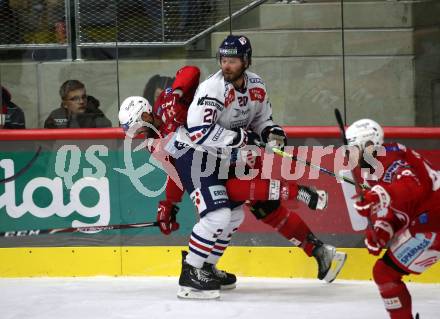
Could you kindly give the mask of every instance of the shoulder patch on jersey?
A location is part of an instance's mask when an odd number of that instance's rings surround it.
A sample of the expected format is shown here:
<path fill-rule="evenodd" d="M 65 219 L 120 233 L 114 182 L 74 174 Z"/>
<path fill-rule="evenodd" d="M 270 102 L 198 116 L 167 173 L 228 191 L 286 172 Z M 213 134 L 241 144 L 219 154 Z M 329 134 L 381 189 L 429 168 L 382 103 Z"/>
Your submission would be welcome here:
<path fill-rule="evenodd" d="M 391 144 L 389 145 L 384 145 L 386 151 L 389 152 L 387 151 L 391 152 L 404 151 L 405 149 L 400 146 L 404 146 L 400 144 Z"/>
<path fill-rule="evenodd" d="M 262 88 L 257 87 L 255 88 L 251 88 L 249 89 L 249 93 L 251 101 L 254 101 L 263 102 L 265 98 L 266 94 L 265 90 Z"/>
<path fill-rule="evenodd" d="M 235 91 L 232 87 L 229 91 L 225 92 L 225 101 L 224 105 L 226 109 L 235 99 Z"/>
<path fill-rule="evenodd" d="M 402 160 L 396 160 L 398 161 L 394 161 L 386 170 L 382 178 L 384 182 L 391 183 L 393 178 L 394 173 L 400 168 L 410 168 L 409 164 L 406 162 Z"/>
<path fill-rule="evenodd" d="M 261 78 L 249 78 L 249 82 L 251 83 L 255 83 L 253 84 L 257 83 L 264 84 Z"/>

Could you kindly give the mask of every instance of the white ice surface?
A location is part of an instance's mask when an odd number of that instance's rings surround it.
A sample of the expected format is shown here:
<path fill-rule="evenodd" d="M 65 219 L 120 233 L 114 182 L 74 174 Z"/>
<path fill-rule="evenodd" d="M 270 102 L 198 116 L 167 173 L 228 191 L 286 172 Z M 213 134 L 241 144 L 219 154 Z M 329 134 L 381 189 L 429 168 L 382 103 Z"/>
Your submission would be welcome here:
<path fill-rule="evenodd" d="M 195 319 L 199 318 L 214 319 L 238 318 L 265 319 L 320 319 L 363 318 L 368 319 L 388 318 L 373 282 L 345 281 L 338 280 L 330 285 L 313 280 L 246 278 L 240 278 L 236 290 L 222 291 L 220 300 L 208 301 L 181 300 L 176 298 L 177 278 L 171 277 L 93 277 L 91 278 L 62 278 L 0 279 L 0 319 L 77 319 L 81 318 L 100 319 L 129 319 L 134 318 L 157 319 Z M 428 284 L 410 284 L 407 285 L 412 294 L 414 310 L 421 313 L 421 319 L 429 319 L 440 318 L 440 285 Z"/>

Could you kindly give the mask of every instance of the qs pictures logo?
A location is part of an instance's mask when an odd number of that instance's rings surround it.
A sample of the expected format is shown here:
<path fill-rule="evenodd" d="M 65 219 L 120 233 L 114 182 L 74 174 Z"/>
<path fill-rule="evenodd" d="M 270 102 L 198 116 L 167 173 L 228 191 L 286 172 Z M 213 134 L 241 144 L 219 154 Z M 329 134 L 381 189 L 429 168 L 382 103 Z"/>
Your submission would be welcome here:
<path fill-rule="evenodd" d="M 125 168 L 114 168 L 114 170 L 127 176 L 137 191 L 147 197 L 156 197 L 165 191 L 166 184 L 166 180 L 160 188 L 155 190 L 147 186 L 152 184 L 144 177 L 157 169 L 159 169 L 166 173 L 164 167 L 169 163 L 167 159 L 167 154 L 158 150 L 161 149 L 160 143 L 164 141 L 159 131 L 152 125 L 146 122 L 140 122 L 132 126 L 126 133 L 124 141 L 123 157 L 124 159 Z M 155 139 L 149 138 L 140 143 L 141 144 L 133 149 L 133 139 L 141 129 L 146 127 L 155 132 L 159 138 Z M 139 151 L 146 151 L 148 150 L 153 154 L 149 158 L 148 162 L 143 163 L 140 167 L 135 168 L 132 156 L 132 153 Z"/>

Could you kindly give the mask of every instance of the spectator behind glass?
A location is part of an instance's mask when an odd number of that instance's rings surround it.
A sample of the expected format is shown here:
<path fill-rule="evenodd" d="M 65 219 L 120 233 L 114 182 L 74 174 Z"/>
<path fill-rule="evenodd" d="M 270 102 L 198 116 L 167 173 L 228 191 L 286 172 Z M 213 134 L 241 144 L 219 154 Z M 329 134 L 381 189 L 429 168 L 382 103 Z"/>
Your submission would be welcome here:
<path fill-rule="evenodd" d="M 1 89 L 1 98 L 2 104 L 1 102 L 0 117 L 0 128 L 9 129 L 25 129 L 25 119 L 23 110 L 21 108 L 11 101 L 12 98 L 10 93 L 7 89 L 2 86 Z"/>
<path fill-rule="evenodd" d="M 171 87 L 172 83 L 174 82 L 175 78 L 173 78 L 156 74 L 148 80 L 147 84 L 145 86 L 143 94 L 143 97 L 147 99 L 153 106 L 155 102 L 156 102 L 156 100 L 162 92 L 164 90 L 168 87 Z"/>
<path fill-rule="evenodd" d="M 59 92 L 61 99 L 61 106 L 50 113 L 44 124 L 44 128 L 87 128 L 112 127 L 111 121 L 110 121 L 99 108 L 100 102 L 95 98 L 87 95 L 85 87 L 83 83 L 77 80 L 68 80 L 61 85 Z"/>

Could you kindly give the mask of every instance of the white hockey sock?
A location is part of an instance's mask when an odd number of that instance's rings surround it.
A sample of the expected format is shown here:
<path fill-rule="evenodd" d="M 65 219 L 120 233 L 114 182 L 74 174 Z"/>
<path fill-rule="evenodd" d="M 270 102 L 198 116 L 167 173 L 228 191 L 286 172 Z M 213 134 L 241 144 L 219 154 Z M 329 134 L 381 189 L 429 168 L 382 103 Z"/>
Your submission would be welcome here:
<path fill-rule="evenodd" d="M 223 230 L 229 226 L 231 219 L 231 210 L 228 208 L 223 208 L 207 213 L 194 227 L 189 242 L 189 253 L 186 258 L 187 263 L 197 268 L 201 268 L 211 252 L 217 239 L 223 232 Z"/>
<path fill-rule="evenodd" d="M 206 260 L 206 262 L 210 263 L 215 265 L 223 254 L 226 249 L 229 245 L 232 235 L 237 231 L 239 227 L 242 223 L 244 219 L 244 214 L 243 205 L 235 208 L 231 211 L 231 220 L 230 224 L 226 227 L 222 233 L 217 239 L 210 254 Z"/>

